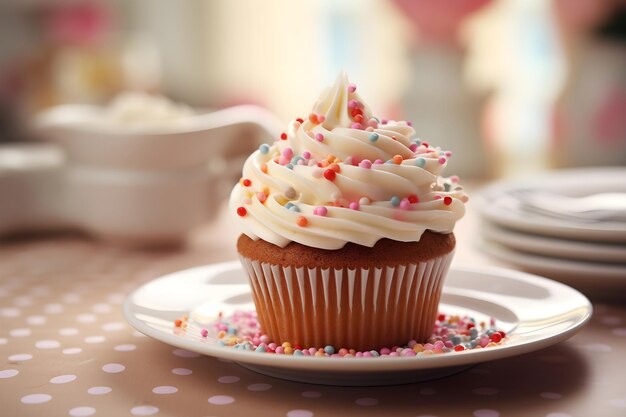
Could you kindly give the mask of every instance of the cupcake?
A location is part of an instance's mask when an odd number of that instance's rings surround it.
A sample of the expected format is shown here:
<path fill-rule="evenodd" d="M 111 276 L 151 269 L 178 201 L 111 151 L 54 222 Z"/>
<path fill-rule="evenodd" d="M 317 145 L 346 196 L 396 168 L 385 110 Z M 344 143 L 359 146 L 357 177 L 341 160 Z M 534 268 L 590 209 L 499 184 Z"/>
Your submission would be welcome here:
<path fill-rule="evenodd" d="M 405 344 L 411 340 L 424 341 L 430 336 L 436 319 L 443 282 L 455 249 L 454 224 L 463 216 L 466 197 L 458 183 L 458 177 L 445 178 L 439 175 L 452 154 L 414 137 L 414 130 L 409 122 L 380 119 L 374 115 L 342 73 L 333 86 L 322 94 L 307 117 L 295 119 L 273 144 L 264 144 L 245 161 L 242 178 L 231 193 L 229 205 L 242 231 L 237 243 L 237 249 L 250 282 L 261 330 L 277 343 L 288 341 L 292 346 L 350 348 L 361 350 Z"/>

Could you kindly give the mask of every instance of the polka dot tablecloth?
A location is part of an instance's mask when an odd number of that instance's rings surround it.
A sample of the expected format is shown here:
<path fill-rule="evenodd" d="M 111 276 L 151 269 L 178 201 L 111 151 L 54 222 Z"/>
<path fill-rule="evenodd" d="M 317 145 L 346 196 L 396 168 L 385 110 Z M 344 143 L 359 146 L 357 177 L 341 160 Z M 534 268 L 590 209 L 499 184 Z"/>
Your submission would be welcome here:
<path fill-rule="evenodd" d="M 450 377 L 422 383 L 395 386 L 358 388 L 319 386 L 285 381 L 257 374 L 232 363 L 178 349 L 144 336 L 133 329 L 123 319 L 121 307 L 126 294 L 143 283 L 172 271 L 213 262 L 234 259 L 235 232 L 216 223 L 198 231 L 186 247 L 156 251 L 141 251 L 117 248 L 76 236 L 53 236 L 3 241 L 0 247 L 0 416 L 253 416 L 257 415 L 299 417 L 349 415 L 372 416 L 464 416 L 487 417 L 532 416 L 558 417 L 597 416 L 626 416 L 626 306 L 622 303 L 595 303 L 593 321 L 567 342 L 534 353 L 482 364 Z M 486 262 L 463 243 L 463 229 L 457 232 L 460 259 L 463 263 Z"/>

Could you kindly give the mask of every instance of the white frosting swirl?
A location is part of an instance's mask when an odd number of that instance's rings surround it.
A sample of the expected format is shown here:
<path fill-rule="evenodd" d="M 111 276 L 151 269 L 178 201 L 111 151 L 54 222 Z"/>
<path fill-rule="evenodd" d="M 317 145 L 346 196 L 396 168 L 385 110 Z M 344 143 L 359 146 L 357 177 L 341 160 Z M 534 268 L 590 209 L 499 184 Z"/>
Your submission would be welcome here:
<path fill-rule="evenodd" d="M 414 131 L 408 122 L 380 121 L 374 117 L 342 73 L 334 85 L 321 95 L 308 119 L 292 121 L 282 138 L 270 145 L 263 145 L 245 161 L 242 180 L 233 188 L 229 203 L 246 235 L 255 240 L 262 239 L 283 248 L 292 241 L 308 246 L 325 249 L 339 249 L 349 242 L 370 247 L 383 237 L 398 241 L 418 241 L 425 230 L 444 233 L 452 232 L 455 222 L 463 216 L 467 197 L 459 186 L 457 177 L 445 178 L 439 176 L 451 154 L 412 138 Z"/>

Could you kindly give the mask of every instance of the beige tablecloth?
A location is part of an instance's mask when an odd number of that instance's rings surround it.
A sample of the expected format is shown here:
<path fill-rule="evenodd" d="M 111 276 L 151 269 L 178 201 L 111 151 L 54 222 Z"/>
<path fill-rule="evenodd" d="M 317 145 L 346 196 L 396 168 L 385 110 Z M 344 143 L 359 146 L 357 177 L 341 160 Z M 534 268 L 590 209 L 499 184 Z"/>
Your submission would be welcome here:
<path fill-rule="evenodd" d="M 144 283 L 168 272 L 203 264 L 235 259 L 234 241 L 237 236 L 223 209 L 219 218 L 190 237 L 189 244 L 183 248 L 155 251 L 142 251 L 117 248 L 78 236 L 59 235 L 4 241 L 0 247 L 0 415 L 5 416 L 253 416 L 257 415 L 297 417 L 350 415 L 379 416 L 498 417 L 523 416 L 570 417 L 585 416 L 626 416 L 626 307 L 623 303 L 594 303 L 594 317 L 579 334 L 559 345 L 529 354 L 481 364 L 454 376 L 428 382 L 396 386 L 360 388 L 319 386 L 285 381 L 258 374 L 231 363 L 181 350 L 144 336 L 130 327 L 122 317 L 121 306 L 128 292 Z M 484 265 L 493 262 L 479 254 L 474 245 L 477 228 L 475 215 L 470 211 L 458 229 L 457 264 Z"/>

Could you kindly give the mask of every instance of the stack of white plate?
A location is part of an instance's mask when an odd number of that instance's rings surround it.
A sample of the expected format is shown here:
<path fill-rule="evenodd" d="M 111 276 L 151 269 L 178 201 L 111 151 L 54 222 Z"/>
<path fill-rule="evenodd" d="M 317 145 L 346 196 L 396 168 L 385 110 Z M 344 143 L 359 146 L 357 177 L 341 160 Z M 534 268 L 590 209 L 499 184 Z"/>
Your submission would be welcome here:
<path fill-rule="evenodd" d="M 481 248 L 493 257 L 527 271 L 551 277 L 582 289 L 614 290 L 626 288 L 626 167 L 552 171 L 529 180 L 503 181 L 489 186 L 480 193 L 478 208 L 482 219 Z"/>

